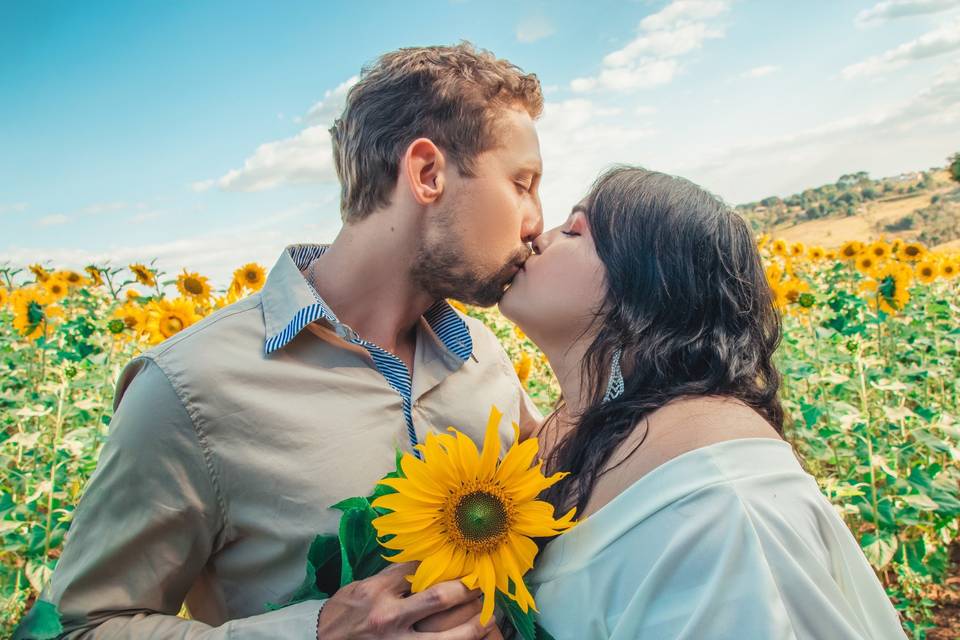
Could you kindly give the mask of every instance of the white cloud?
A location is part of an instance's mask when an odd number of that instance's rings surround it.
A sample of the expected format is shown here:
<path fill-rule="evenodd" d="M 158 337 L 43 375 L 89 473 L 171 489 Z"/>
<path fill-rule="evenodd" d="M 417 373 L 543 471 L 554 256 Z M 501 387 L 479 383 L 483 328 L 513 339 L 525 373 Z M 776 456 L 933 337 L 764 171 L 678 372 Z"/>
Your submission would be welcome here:
<path fill-rule="evenodd" d="M 780 67 L 773 65 L 763 65 L 748 70 L 742 73 L 740 77 L 749 78 L 757 78 L 769 75 L 779 71 Z"/>
<path fill-rule="evenodd" d="M 0 263 L 7 262 L 17 265 L 48 261 L 59 267 L 79 269 L 90 263 L 124 266 L 132 262 L 148 262 L 156 258 L 156 265 L 168 274 L 178 273 L 182 268 L 198 271 L 211 278 L 212 282 L 222 287 L 229 283 L 233 270 L 243 263 L 255 261 L 270 269 L 285 245 L 304 242 L 329 242 L 333 240 L 341 224 L 331 196 L 318 203 L 302 203 L 261 218 L 255 222 L 235 229 L 188 236 L 177 240 L 140 245 L 123 244 L 96 251 L 68 248 L 10 247 L 0 253 Z"/>
<path fill-rule="evenodd" d="M 960 17 L 939 27 L 913 40 L 900 45 L 879 55 L 871 57 L 861 62 L 847 66 L 841 72 L 841 76 L 846 79 L 862 76 L 872 76 L 902 67 L 910 62 L 926 58 L 937 56 L 960 49 Z"/>
<path fill-rule="evenodd" d="M 675 0 L 660 11 L 645 18 L 641 22 L 641 28 L 649 31 L 672 28 L 677 25 L 693 21 L 701 21 L 719 16 L 729 8 L 729 2 L 725 0 Z"/>
<path fill-rule="evenodd" d="M 66 223 L 70 220 L 65 214 L 53 214 L 41 218 L 37 221 L 37 225 L 44 227 L 61 225 Z"/>
<path fill-rule="evenodd" d="M 643 19 L 640 24 L 637 36 L 623 47 L 606 55 L 602 61 L 603 69 L 595 76 L 574 79 L 569 86 L 572 90 L 580 93 L 602 89 L 621 91 L 649 88 L 669 83 L 681 69 L 679 58 L 701 48 L 707 40 L 724 37 L 724 30 L 705 21 L 718 16 L 728 10 L 729 2 L 725 0 L 675 0 L 662 10 Z"/>
<path fill-rule="evenodd" d="M 696 180 L 714 186 L 732 201 L 740 202 L 778 193 L 785 194 L 827 181 L 853 169 L 865 169 L 876 175 L 887 175 L 918 166 L 926 166 L 949 153 L 955 143 L 953 132 L 960 130 L 960 63 L 941 71 L 933 83 L 924 90 L 896 105 L 864 112 L 791 133 L 755 139 L 726 148 L 703 152 L 691 150 L 689 155 L 698 159 L 671 168 Z M 898 149 L 898 154 L 890 154 L 889 149 Z"/>
<path fill-rule="evenodd" d="M 533 15 L 522 20 L 516 27 L 515 34 L 517 41 L 524 43 L 532 43 L 543 39 L 552 35 L 555 31 L 554 27 L 548 18 L 542 15 Z"/>
<path fill-rule="evenodd" d="M 643 144 L 656 136 L 658 132 L 623 113 L 621 109 L 604 107 L 587 98 L 574 98 L 563 101 L 546 103 L 543 115 L 537 124 L 545 170 L 542 186 L 540 192 L 544 207 L 545 224 L 547 228 L 562 221 L 572 205 L 585 195 L 586 190 L 602 169 L 615 162 L 641 162 L 646 160 Z"/>
<path fill-rule="evenodd" d="M 191 189 L 198 192 L 206 191 L 214 187 L 227 191 L 262 191 L 290 184 L 315 183 L 328 183 L 337 181 L 332 155 L 332 147 L 328 129 L 334 120 L 342 111 L 346 93 L 359 79 L 355 75 L 333 89 L 325 92 L 323 99 L 313 105 L 301 120 L 309 125 L 294 136 L 260 145 L 244 162 L 242 167 L 231 170 L 219 178 L 202 180 L 192 183 Z"/>
<path fill-rule="evenodd" d="M 16 203 L 4 204 L 0 204 L 0 215 L 8 213 L 21 213 L 27 210 L 29 205 L 25 202 L 18 202 Z"/>
<path fill-rule="evenodd" d="M 960 6 L 960 0 L 885 0 L 858 13 L 855 19 L 855 24 L 859 27 L 869 26 L 893 19 L 910 16 L 945 11 Z"/>

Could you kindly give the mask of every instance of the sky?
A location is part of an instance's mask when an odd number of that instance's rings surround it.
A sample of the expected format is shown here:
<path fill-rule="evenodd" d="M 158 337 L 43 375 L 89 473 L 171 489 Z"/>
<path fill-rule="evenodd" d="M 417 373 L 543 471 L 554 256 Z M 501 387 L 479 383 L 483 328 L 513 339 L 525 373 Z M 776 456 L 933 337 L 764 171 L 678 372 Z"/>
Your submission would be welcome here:
<path fill-rule="evenodd" d="M 455 0 L 319 2 L 151 1 L 58 2 L 42 0 L 0 0 L 0 265 L 45 262 L 56 268 L 155 260 L 165 272 L 198 271 L 224 286 L 236 266 L 253 260 L 271 268 L 287 243 L 332 241 L 340 227 L 339 194 L 327 130 L 362 67 L 393 48 L 469 41 L 538 75 L 543 87 L 546 107 L 537 124 L 544 164 L 541 192 L 546 229 L 561 223 L 605 166 L 627 163 L 685 176 L 734 205 L 835 181 L 841 174 L 864 170 L 877 177 L 942 165 L 960 146 L 960 0 L 635 0 L 578 2 Z"/>

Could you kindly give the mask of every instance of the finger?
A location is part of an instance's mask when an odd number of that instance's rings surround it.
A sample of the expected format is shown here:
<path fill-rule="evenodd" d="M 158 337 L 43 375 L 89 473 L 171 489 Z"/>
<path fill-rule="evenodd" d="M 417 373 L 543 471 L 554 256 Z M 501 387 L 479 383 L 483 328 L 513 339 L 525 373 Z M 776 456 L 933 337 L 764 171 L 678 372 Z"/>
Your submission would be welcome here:
<path fill-rule="evenodd" d="M 400 620 L 410 627 L 415 623 L 429 616 L 477 599 L 483 594 L 479 589 L 469 590 L 460 580 L 451 580 L 436 584 L 421 592 L 413 594 L 405 598 L 400 603 L 401 609 Z"/>
<path fill-rule="evenodd" d="M 492 617 L 485 626 L 479 623 L 479 614 L 466 622 L 450 630 L 439 632 L 414 632 L 412 637 L 418 640 L 480 640 L 484 638 L 497 628 L 495 617 Z"/>
<path fill-rule="evenodd" d="M 418 564 L 416 561 L 403 563 L 392 564 L 371 578 L 381 583 L 384 589 L 389 591 L 398 595 L 403 595 L 409 592 L 410 587 L 410 583 L 405 576 L 415 574 Z"/>
<path fill-rule="evenodd" d="M 414 625 L 414 630 L 427 632 L 434 631 L 443 631 L 457 626 L 480 614 L 482 607 L 481 599 L 477 598 L 447 610 L 432 615 L 422 619 Z"/>

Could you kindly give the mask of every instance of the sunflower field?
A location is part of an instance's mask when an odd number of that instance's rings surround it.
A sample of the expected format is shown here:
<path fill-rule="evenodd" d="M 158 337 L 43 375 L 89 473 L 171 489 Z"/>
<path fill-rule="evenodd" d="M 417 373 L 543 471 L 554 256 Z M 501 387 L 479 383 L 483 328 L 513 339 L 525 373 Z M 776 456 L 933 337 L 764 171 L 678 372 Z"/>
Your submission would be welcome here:
<path fill-rule="evenodd" d="M 958 299 L 960 254 L 929 250 L 920 243 L 882 239 L 866 243 L 852 240 L 834 248 L 808 247 L 764 234 L 756 238 L 785 328 L 776 363 L 784 376 L 781 396 L 787 415 L 787 434 L 825 495 L 842 515 L 901 612 L 910 638 L 935 637 L 934 624 L 944 607 L 957 606 L 957 594 L 947 587 L 956 576 L 960 534 L 960 421 L 958 389 L 960 333 Z M 6 637 L 48 580 L 59 555 L 75 508 L 107 434 L 116 377 L 129 359 L 225 306 L 263 287 L 264 267 L 253 263 L 239 267 L 226 289 L 215 289 L 206 277 L 187 270 L 168 276 L 151 264 L 91 265 L 80 271 L 41 265 L 0 267 L 0 637 Z M 531 397 L 548 414 L 560 390 L 545 358 L 518 328 L 493 309 L 474 308 L 450 301 L 462 311 L 484 321 L 502 341 Z"/>

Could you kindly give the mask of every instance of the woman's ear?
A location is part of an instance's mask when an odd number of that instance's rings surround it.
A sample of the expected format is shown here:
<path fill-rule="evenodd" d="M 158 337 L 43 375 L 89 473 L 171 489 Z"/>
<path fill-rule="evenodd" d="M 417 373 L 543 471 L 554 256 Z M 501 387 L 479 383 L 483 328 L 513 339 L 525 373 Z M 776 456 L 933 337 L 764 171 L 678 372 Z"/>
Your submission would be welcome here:
<path fill-rule="evenodd" d="M 441 150 L 428 138 L 419 138 L 409 145 L 403 159 L 402 167 L 404 168 L 405 178 L 413 196 L 418 203 L 424 205 L 433 203 L 439 198 L 443 191 L 445 183 L 445 157 Z"/>

